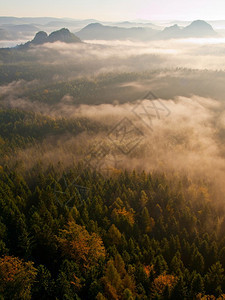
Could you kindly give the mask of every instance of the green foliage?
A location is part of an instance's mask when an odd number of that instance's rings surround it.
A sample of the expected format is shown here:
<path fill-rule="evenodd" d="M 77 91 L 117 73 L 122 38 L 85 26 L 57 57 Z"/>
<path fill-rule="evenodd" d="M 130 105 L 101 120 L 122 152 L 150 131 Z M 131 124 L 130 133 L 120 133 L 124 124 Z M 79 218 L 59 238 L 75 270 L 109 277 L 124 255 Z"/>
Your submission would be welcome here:
<path fill-rule="evenodd" d="M 63 188 L 63 180 L 59 180 L 60 173 L 52 167 L 43 172 L 22 175 L 4 166 L 0 173 L 0 246 L 1 255 L 13 255 L 20 263 L 23 270 L 15 281 L 1 281 L 1 294 L 7 299 L 14 299 L 19 292 L 21 299 L 48 299 L 52 297 L 60 299 L 131 299 L 184 299 L 206 294 L 219 297 L 224 291 L 225 286 L 224 269 L 224 256 L 225 240 L 217 235 L 217 226 L 208 226 L 204 221 L 198 218 L 199 202 L 196 209 L 191 196 L 189 186 L 176 183 L 176 178 L 168 179 L 162 174 L 146 174 L 144 181 L 143 174 L 124 172 L 107 178 L 88 170 L 79 179 L 79 184 L 92 190 L 83 206 L 74 204 L 72 208 L 60 205 L 55 196 L 55 182 L 58 182 L 58 189 Z M 200 206 L 211 225 L 220 220 L 221 213 L 212 203 L 208 202 Z M 74 168 L 63 176 L 71 183 L 79 174 L 79 168 Z M 171 215 L 171 199 L 179 199 L 179 206 L 174 209 Z M 26 276 L 26 292 L 20 283 Z M 136 205 L 141 198 L 142 207 Z M 198 220 L 194 225 L 189 220 Z M 64 198 L 71 197 L 65 193 Z M 31 265 L 34 261 L 35 268 Z"/>

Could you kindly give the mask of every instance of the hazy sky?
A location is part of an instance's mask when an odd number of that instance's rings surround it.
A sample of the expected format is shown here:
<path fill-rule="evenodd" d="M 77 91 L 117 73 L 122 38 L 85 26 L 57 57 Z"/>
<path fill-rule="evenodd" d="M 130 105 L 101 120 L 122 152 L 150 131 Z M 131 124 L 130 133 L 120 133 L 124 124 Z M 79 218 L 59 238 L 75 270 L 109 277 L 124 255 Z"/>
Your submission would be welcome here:
<path fill-rule="evenodd" d="M 225 19 L 225 0 L 0 0 L 0 14 L 8 16 L 48 16 L 57 17 L 84 18 L 93 18 L 101 20 L 106 20 L 145 19 L 153 20 L 154 19 L 162 20 L 177 19 L 182 20 L 205 19 L 210 20 L 221 19 Z"/>

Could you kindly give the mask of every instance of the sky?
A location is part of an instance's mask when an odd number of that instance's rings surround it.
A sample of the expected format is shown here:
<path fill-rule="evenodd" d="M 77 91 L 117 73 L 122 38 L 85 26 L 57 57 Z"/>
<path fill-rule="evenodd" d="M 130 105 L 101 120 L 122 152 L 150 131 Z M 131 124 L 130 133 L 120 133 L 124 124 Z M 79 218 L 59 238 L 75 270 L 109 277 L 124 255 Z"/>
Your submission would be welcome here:
<path fill-rule="evenodd" d="M 193 20 L 197 19 L 212 20 L 221 20 L 225 19 L 225 0 L 31 0 L 0 0 L 0 12 L 1 16 L 34 17 L 44 17 L 48 16 L 53 17 L 65 17 L 79 19 L 87 19 L 92 18 L 105 21 L 134 20 L 138 19 L 155 20 Z"/>

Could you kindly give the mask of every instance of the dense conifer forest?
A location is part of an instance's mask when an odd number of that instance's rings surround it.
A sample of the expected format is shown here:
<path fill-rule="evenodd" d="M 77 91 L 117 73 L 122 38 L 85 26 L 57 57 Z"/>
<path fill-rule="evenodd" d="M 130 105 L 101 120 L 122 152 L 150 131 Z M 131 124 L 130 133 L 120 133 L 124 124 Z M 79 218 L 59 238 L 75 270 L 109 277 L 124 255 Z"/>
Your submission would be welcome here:
<path fill-rule="evenodd" d="M 185 176 L 175 174 L 167 176 L 164 172 L 138 172 L 134 170 L 114 170 L 107 176 L 79 165 L 66 169 L 61 165 L 44 167 L 41 163 L 28 170 L 17 167 L 13 169 L 2 162 L 0 169 L 0 255 L 0 291 L 2 299 L 164 299 L 208 299 L 206 294 L 221 300 L 225 291 L 225 273 L 224 209 L 214 203 L 215 199 L 210 185 L 202 180 L 194 181 Z M 67 130 L 79 132 L 87 126 L 95 131 L 98 125 L 88 124 L 87 120 L 68 120 L 54 121 L 46 117 L 15 110 L 2 110 L 0 114 L 1 122 L 1 153 L 6 155 L 18 148 L 39 141 L 49 130 L 62 132 Z"/>

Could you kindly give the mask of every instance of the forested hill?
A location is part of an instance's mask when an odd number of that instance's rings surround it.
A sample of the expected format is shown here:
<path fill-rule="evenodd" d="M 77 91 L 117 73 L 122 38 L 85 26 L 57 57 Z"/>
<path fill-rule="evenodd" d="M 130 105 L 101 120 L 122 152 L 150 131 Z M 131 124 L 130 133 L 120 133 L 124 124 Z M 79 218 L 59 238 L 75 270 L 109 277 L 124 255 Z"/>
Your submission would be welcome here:
<path fill-rule="evenodd" d="M 0 168 L 0 293 L 3 299 L 130 299 L 197 299 L 206 299 L 202 295 L 212 295 L 219 297 L 225 290 L 225 248 L 223 211 L 215 208 L 207 186 L 201 182 L 195 184 L 186 177 L 168 177 L 159 173 L 113 172 L 109 178 L 87 169 L 82 172 L 80 167 L 74 168 L 60 174 L 60 166 L 56 169 L 50 166 L 47 171 L 43 171 L 41 165 L 29 171 L 25 177 L 5 166 Z"/>

